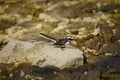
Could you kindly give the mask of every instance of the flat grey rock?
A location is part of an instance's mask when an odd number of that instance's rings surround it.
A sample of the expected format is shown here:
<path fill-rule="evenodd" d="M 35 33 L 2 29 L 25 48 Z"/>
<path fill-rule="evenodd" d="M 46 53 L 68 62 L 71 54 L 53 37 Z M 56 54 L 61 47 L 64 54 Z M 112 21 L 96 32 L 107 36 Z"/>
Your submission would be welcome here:
<path fill-rule="evenodd" d="M 68 46 L 65 48 L 64 49 L 58 48 L 54 46 L 50 43 L 46 43 L 42 42 L 34 43 L 27 42 L 15 40 L 11 40 L 0 52 L 0 63 L 12 63 L 19 64 L 24 62 L 25 63 L 31 63 L 32 65 L 36 65 L 41 67 L 50 66 L 54 66 L 62 69 L 64 68 L 77 67 L 83 64 L 83 52 L 78 49 L 75 48 L 71 46 Z"/>

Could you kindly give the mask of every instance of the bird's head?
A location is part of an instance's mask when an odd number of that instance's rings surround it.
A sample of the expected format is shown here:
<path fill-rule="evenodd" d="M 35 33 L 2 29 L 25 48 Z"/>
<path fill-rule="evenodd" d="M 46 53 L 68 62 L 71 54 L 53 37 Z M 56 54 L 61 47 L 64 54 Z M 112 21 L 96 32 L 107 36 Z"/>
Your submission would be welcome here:
<path fill-rule="evenodd" d="M 69 41 L 71 41 L 75 39 L 71 36 L 68 36 L 65 38 Z"/>

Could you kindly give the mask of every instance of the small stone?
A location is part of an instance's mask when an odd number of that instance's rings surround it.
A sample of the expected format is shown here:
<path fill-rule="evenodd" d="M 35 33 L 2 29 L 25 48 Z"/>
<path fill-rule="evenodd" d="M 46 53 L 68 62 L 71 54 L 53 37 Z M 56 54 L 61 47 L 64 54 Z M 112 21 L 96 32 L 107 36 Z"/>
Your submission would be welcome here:
<path fill-rule="evenodd" d="M 84 74 L 87 75 L 88 73 L 89 72 L 85 71 Z"/>
<path fill-rule="evenodd" d="M 10 72 L 9 77 L 13 77 L 13 74 L 11 73 Z"/>
<path fill-rule="evenodd" d="M 116 54 L 110 53 L 105 53 L 106 56 L 112 56 Z"/>
<path fill-rule="evenodd" d="M 20 76 L 24 76 L 25 74 L 22 70 L 20 73 Z"/>

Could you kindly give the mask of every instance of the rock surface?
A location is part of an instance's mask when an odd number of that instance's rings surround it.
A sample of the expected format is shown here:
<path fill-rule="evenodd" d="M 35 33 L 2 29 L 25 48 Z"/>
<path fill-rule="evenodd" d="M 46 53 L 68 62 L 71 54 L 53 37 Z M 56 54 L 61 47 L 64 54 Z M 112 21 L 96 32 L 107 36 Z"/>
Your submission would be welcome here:
<path fill-rule="evenodd" d="M 0 57 L 0 63 L 13 63 L 17 64 L 24 63 L 24 62 L 27 63 L 31 63 L 32 65 L 36 65 L 41 67 L 50 66 L 54 66 L 62 69 L 65 68 L 73 67 L 77 67 L 83 64 L 83 52 L 71 46 L 67 46 L 69 47 L 63 49 L 55 47 L 51 44 L 50 43 L 44 44 L 44 42 L 33 43 L 27 42 L 16 40 L 11 40 L 0 52 L 1 56 Z"/>

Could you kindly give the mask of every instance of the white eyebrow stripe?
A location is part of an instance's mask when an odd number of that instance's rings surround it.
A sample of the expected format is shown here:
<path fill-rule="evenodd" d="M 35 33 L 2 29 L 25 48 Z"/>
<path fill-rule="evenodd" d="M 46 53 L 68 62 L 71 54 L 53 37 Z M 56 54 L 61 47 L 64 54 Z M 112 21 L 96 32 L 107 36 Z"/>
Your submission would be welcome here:
<path fill-rule="evenodd" d="M 46 39 L 53 41 L 54 43 L 58 42 L 56 40 L 49 38 L 41 34 L 40 35 L 40 36 Z"/>
<path fill-rule="evenodd" d="M 73 39 L 74 38 L 70 36 L 66 37 L 69 39 Z"/>

